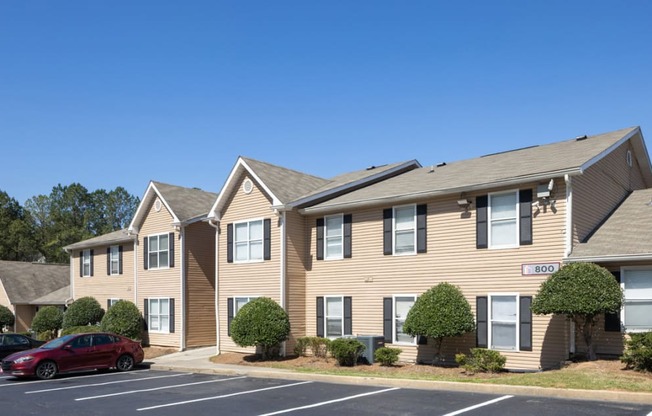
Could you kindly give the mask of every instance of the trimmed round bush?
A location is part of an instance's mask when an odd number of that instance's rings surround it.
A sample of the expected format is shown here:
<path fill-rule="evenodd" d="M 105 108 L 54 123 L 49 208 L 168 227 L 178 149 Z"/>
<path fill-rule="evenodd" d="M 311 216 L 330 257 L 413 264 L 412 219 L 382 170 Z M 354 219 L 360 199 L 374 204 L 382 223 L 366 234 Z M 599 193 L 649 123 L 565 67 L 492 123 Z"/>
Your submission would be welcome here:
<path fill-rule="evenodd" d="M 477 372 L 487 372 L 496 373 L 504 370 L 506 359 L 500 352 L 483 348 L 472 348 L 470 357 L 463 354 L 456 354 L 455 360 L 460 365 L 469 373 L 473 374 Z"/>
<path fill-rule="evenodd" d="M 634 333 L 630 334 L 630 338 L 626 341 L 626 347 L 624 352 L 620 359 L 622 363 L 624 363 L 627 369 L 632 369 L 637 371 L 648 372 L 652 371 L 652 332 L 646 332 L 642 333 Z"/>
<path fill-rule="evenodd" d="M 73 302 L 64 313 L 63 324 L 63 329 L 75 326 L 92 325 L 96 325 L 100 323 L 103 317 L 105 312 L 95 298 L 91 297 L 82 297 Z"/>
<path fill-rule="evenodd" d="M 15 317 L 14 315 L 9 308 L 3 305 L 0 305 L 0 333 L 3 332 L 3 329 L 5 326 L 10 327 L 8 326 L 13 326 L 15 322 Z"/>
<path fill-rule="evenodd" d="M 336 338 L 330 344 L 330 350 L 332 355 L 337 361 L 340 366 L 355 366 L 355 365 L 366 347 L 361 342 L 354 338 Z"/>
<path fill-rule="evenodd" d="M 97 332 L 101 331 L 99 325 L 84 325 L 82 326 L 74 326 L 66 328 L 61 331 L 61 336 L 75 334 L 84 333 L 88 333 Z"/>
<path fill-rule="evenodd" d="M 33 319 L 31 327 L 32 331 L 36 333 L 39 340 L 50 340 L 56 338 L 58 330 L 62 328 L 63 318 L 64 313 L 59 307 L 53 306 L 45 306 L 47 307 L 40 308 Z"/>
<path fill-rule="evenodd" d="M 391 366 L 398 362 L 399 357 L 401 352 L 401 348 L 385 347 L 381 347 L 376 350 L 374 356 L 375 360 L 379 362 L 383 366 Z"/>
<path fill-rule="evenodd" d="M 280 343 L 288 339 L 290 332 L 290 325 L 289 318 L 285 310 L 278 305 L 274 300 L 266 297 L 261 297 L 252 300 L 246 304 L 238 311 L 231 324 L 231 337 L 236 344 L 243 347 L 254 346 L 261 348 L 262 359 L 266 360 L 278 355 Z"/>
<path fill-rule="evenodd" d="M 125 300 L 120 300 L 111 306 L 102 319 L 100 325 L 101 330 L 107 332 L 111 332 L 116 334 L 125 336 L 132 339 L 141 339 L 141 333 L 143 326 L 143 319 L 136 305 L 132 302 Z"/>

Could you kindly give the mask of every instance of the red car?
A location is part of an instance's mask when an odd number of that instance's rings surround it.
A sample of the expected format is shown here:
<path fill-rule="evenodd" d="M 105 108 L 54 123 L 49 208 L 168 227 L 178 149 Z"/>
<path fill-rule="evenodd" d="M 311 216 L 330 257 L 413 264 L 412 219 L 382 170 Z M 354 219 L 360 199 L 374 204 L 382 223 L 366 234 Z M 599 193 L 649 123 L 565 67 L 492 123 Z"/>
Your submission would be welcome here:
<path fill-rule="evenodd" d="M 125 337 L 109 333 L 84 333 L 64 336 L 51 341 L 37 348 L 9 355 L 2 360 L 2 371 L 7 375 L 12 375 L 18 377 L 27 377 L 34 376 L 44 380 L 50 379 L 59 373 L 65 372 L 115 368 L 119 371 L 128 371 L 144 360 L 144 353 L 141 344 Z"/>

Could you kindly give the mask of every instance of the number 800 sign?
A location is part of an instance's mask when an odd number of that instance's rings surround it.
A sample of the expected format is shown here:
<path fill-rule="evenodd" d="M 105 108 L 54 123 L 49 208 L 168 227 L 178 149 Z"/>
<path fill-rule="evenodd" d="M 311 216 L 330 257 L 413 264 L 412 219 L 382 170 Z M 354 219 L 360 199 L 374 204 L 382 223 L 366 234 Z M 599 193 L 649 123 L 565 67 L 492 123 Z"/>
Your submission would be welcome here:
<path fill-rule="evenodd" d="M 560 263 L 556 262 L 554 263 L 546 263 L 526 264 L 522 264 L 522 275 L 548 275 L 558 271 L 560 267 Z"/>

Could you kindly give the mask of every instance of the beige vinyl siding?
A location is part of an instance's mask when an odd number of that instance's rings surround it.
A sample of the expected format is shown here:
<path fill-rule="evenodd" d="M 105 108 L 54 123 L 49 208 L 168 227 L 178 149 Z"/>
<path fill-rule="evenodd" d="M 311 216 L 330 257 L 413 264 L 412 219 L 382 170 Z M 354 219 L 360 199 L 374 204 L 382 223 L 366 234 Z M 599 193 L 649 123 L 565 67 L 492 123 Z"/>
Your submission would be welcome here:
<path fill-rule="evenodd" d="M 2 285 L 2 281 L 0 281 L 0 305 L 7 307 L 14 315 L 16 318 L 15 322 L 19 320 L 18 319 L 16 315 L 16 311 L 14 306 L 11 304 L 3 284 Z M 14 331 L 17 324 L 17 322 L 14 325 Z"/>
<path fill-rule="evenodd" d="M 145 341 L 151 345 L 159 346 L 180 347 L 182 299 L 181 292 L 181 267 L 180 258 L 181 250 L 179 236 L 172 226 L 173 217 L 167 209 L 165 204 L 161 204 L 161 209 L 157 212 L 151 203 L 147 210 L 147 214 L 138 234 L 138 242 L 139 246 L 137 267 L 138 279 L 138 300 L 137 305 L 142 312 L 146 298 L 175 298 L 175 333 L 161 333 L 149 332 Z M 175 267 L 158 269 L 144 269 L 144 264 L 143 239 L 148 236 L 166 233 L 175 232 Z"/>
<path fill-rule="evenodd" d="M 427 234 L 427 253 L 404 256 L 383 256 L 383 210 L 391 205 L 353 212 L 352 237 L 352 258 L 332 261 L 317 261 L 315 250 L 315 216 L 309 217 L 311 269 L 307 272 L 306 293 L 306 331 L 308 335 L 316 335 L 316 297 L 330 295 L 352 296 L 352 334 L 383 335 L 383 298 L 401 294 L 421 294 L 439 282 L 449 282 L 460 287 L 475 312 L 476 296 L 486 296 L 491 293 L 517 293 L 522 296 L 534 296 L 545 276 L 521 276 L 521 264 L 528 263 L 559 262 L 564 255 L 565 200 L 557 199 L 554 210 L 548 207 L 537 212 L 533 208 L 533 245 L 509 249 L 476 249 L 475 197 L 481 193 L 467 195 L 474 203 L 467 214 L 457 206 L 458 195 L 428 201 Z M 567 345 L 565 322 L 556 321 L 550 326 L 551 317 L 533 316 L 533 352 L 505 352 L 508 367 L 515 369 L 534 369 L 556 366 L 566 357 Z M 446 359 L 453 360 L 455 352 L 466 352 L 475 345 L 475 334 L 470 334 L 462 339 L 447 339 L 444 344 Z M 431 359 L 432 345 L 422 348 L 410 347 L 403 347 L 402 360 Z M 558 180 L 556 184 L 561 195 L 565 195 L 562 182 Z M 529 184 L 519 187 L 535 189 L 537 184 Z"/>
<path fill-rule="evenodd" d="M 187 306 L 186 329 L 187 336 L 186 347 L 193 347 L 215 345 L 216 341 L 215 296 L 215 241 L 216 229 L 204 222 L 197 222 L 186 227 L 185 232 L 187 272 L 187 283 L 186 287 L 187 295 L 186 302 Z"/>
<path fill-rule="evenodd" d="M 252 192 L 247 195 L 242 189 L 243 175 L 239 180 L 238 185 L 224 209 L 220 223 L 219 246 L 218 260 L 219 264 L 219 293 L 220 347 L 221 351 L 254 352 L 253 347 L 244 348 L 236 345 L 227 333 L 227 298 L 246 296 L 268 297 L 280 303 L 280 231 L 278 218 L 271 209 L 271 200 L 263 191 L 257 182 L 252 178 L 254 185 Z M 231 223 L 271 218 L 271 260 L 247 263 L 227 263 L 227 225 Z"/>
<path fill-rule="evenodd" d="M 36 314 L 36 306 L 30 305 L 16 305 L 15 312 L 15 332 L 27 332 L 31 326 L 33 319 Z"/>
<path fill-rule="evenodd" d="M 94 247 L 93 264 L 93 276 L 81 277 L 79 270 L 81 250 L 72 252 L 73 286 L 73 293 L 74 299 L 89 296 L 95 298 L 99 302 L 103 309 L 107 310 L 107 303 L 108 299 L 122 299 L 135 302 L 134 279 L 134 251 L 133 242 L 127 242 L 116 244 L 123 246 L 123 251 L 122 258 L 123 262 L 122 266 L 123 274 L 113 275 L 107 275 L 107 264 L 108 258 L 106 245 Z"/>
<path fill-rule="evenodd" d="M 308 269 L 307 256 L 308 249 L 307 242 L 306 219 L 295 212 L 286 212 L 286 225 L 287 229 L 286 244 L 287 261 L 286 268 L 286 310 L 290 318 L 291 330 L 291 334 L 290 338 L 286 344 L 286 350 L 288 354 L 292 353 L 296 343 L 296 339 L 306 335 L 306 314 L 305 310 L 306 306 L 306 270 Z"/>
<path fill-rule="evenodd" d="M 633 156 L 633 166 L 629 167 L 626 160 L 627 151 L 634 153 L 629 140 L 601 160 L 587 169 L 582 175 L 572 177 L 573 203 L 573 245 L 583 241 L 625 198 L 633 190 L 645 188 L 640 166 Z"/>

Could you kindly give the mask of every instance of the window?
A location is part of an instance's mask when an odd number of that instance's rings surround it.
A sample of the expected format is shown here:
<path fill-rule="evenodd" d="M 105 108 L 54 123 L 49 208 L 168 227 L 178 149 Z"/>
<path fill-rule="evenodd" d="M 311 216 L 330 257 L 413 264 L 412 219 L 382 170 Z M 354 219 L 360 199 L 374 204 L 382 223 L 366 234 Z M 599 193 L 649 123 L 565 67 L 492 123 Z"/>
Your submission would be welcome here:
<path fill-rule="evenodd" d="M 235 262 L 263 261 L 263 221 L 261 220 L 238 223 L 234 224 Z"/>
<path fill-rule="evenodd" d="M 394 336 L 392 343 L 403 344 L 416 344 L 416 338 L 404 333 L 403 330 L 403 326 L 407 317 L 408 313 L 414 304 L 417 296 L 411 295 L 398 295 L 394 297 L 394 306 L 393 304 L 394 315 L 393 320 L 394 328 L 393 332 Z"/>
<path fill-rule="evenodd" d="M 491 349 L 502 350 L 517 350 L 518 340 L 518 333 L 517 329 L 518 317 L 518 295 L 490 295 L 490 319 L 489 344 Z"/>
<path fill-rule="evenodd" d="M 400 255 L 403 254 L 415 254 L 416 238 L 416 216 L 415 205 L 399 207 L 394 207 L 394 239 L 393 243 L 394 249 L 394 254 Z"/>
<path fill-rule="evenodd" d="M 341 337 L 343 334 L 343 297 L 325 297 L 325 326 L 326 330 L 325 337 L 332 338 Z"/>
<path fill-rule="evenodd" d="M 91 250 L 83 250 L 82 255 L 82 277 L 87 277 L 92 276 L 92 259 Z"/>
<path fill-rule="evenodd" d="M 248 303 L 252 300 L 257 298 L 259 296 L 248 296 L 246 297 L 235 297 L 234 306 L 234 312 L 233 316 L 235 316 L 244 305 Z"/>
<path fill-rule="evenodd" d="M 107 299 L 107 310 L 116 304 L 121 299 L 117 298 L 111 298 Z"/>
<path fill-rule="evenodd" d="M 490 247 L 495 248 L 517 247 L 519 242 L 518 225 L 518 192 L 512 192 L 489 195 L 489 235 Z"/>
<path fill-rule="evenodd" d="M 147 237 L 148 243 L 148 268 L 152 269 L 163 268 L 168 268 L 170 265 L 170 236 L 167 234 L 161 234 Z"/>
<path fill-rule="evenodd" d="M 652 329 L 652 269 L 624 269 L 624 278 L 621 284 L 624 291 L 623 320 L 626 331 L 647 331 Z"/>
<path fill-rule="evenodd" d="M 326 242 L 325 247 L 325 259 L 339 259 L 343 258 L 343 215 L 335 215 L 331 216 L 325 217 L 325 238 Z"/>
<path fill-rule="evenodd" d="M 121 273 L 121 250 L 121 246 L 112 246 L 108 248 L 108 261 L 109 275 L 117 275 Z"/>
<path fill-rule="evenodd" d="M 151 298 L 147 300 L 148 312 L 148 318 L 147 320 L 149 332 L 168 332 L 170 327 L 170 298 Z"/>

